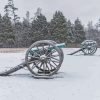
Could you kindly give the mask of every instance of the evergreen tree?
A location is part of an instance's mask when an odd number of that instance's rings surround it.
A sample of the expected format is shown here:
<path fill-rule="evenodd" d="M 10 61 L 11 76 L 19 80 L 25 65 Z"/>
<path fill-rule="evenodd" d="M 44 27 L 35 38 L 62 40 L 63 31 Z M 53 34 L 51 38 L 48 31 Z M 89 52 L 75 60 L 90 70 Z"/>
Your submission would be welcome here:
<path fill-rule="evenodd" d="M 4 9 L 7 16 L 10 17 L 14 24 L 17 24 L 15 23 L 19 21 L 19 18 L 17 14 L 16 15 L 16 11 L 19 9 L 14 6 L 14 1 L 12 0 L 8 0 L 8 4 L 6 5 L 5 5 Z"/>
<path fill-rule="evenodd" d="M 90 31 L 94 29 L 93 22 L 91 21 L 89 21 L 87 25 L 88 27 L 88 31 Z"/>
<path fill-rule="evenodd" d="M 58 42 L 66 42 L 67 40 L 67 34 L 68 36 L 67 31 L 67 24 L 66 19 L 63 14 L 62 12 L 58 11 L 57 10 L 53 16 L 53 20 L 52 18 L 49 28 L 50 30 L 49 31 L 51 35 L 52 39 Z"/>
<path fill-rule="evenodd" d="M 15 27 L 13 24 L 13 32 L 15 36 L 15 47 L 22 47 L 22 44 L 24 40 L 22 42 L 22 36 L 23 30 L 23 26 L 22 22 L 16 22 L 16 23 Z"/>
<path fill-rule="evenodd" d="M 98 28 L 95 28 L 92 21 L 88 22 L 86 33 L 86 39 L 98 40 L 97 39 L 99 36 L 100 38 Z"/>
<path fill-rule="evenodd" d="M 67 39 L 69 43 L 72 43 L 76 41 L 76 39 L 74 27 L 70 20 L 67 21 L 68 30 L 68 34 Z"/>
<path fill-rule="evenodd" d="M 34 21 L 37 17 L 38 15 L 39 17 L 42 11 L 42 9 L 41 8 L 37 8 L 37 11 L 35 12 Z"/>
<path fill-rule="evenodd" d="M 0 34 L 1 40 L 2 44 L 3 42 L 3 47 L 10 47 L 8 46 L 12 47 L 14 45 L 15 37 L 13 33 L 13 29 L 11 21 L 9 17 L 5 14 L 2 18 L 2 33 Z M 9 42 L 8 43 L 8 41 L 9 41 Z"/>
<path fill-rule="evenodd" d="M 2 23 L 2 17 L 0 13 L 0 33 L 2 33 L 2 25 L 3 21 Z"/>
<path fill-rule="evenodd" d="M 22 43 L 24 47 L 30 46 L 31 44 L 32 39 L 31 34 L 31 30 L 30 17 L 30 13 L 28 12 L 26 12 L 26 18 L 24 18 L 23 23 L 23 28 L 22 37 L 22 41 L 24 40 L 24 43 L 23 41 Z"/>
<path fill-rule="evenodd" d="M 95 29 L 99 31 L 100 31 L 100 19 L 99 19 L 95 26 Z"/>
<path fill-rule="evenodd" d="M 48 23 L 46 18 L 42 13 L 36 16 L 35 17 L 35 18 L 32 22 L 32 33 L 33 41 L 32 42 L 39 40 L 47 39 L 48 34 L 48 30 L 47 29 Z"/>
<path fill-rule="evenodd" d="M 77 41 L 76 42 L 80 43 L 86 39 L 85 37 L 85 33 L 83 25 L 82 25 L 80 20 L 77 18 L 74 23 L 74 27 L 76 36 L 77 38 L 76 39 Z"/>
<path fill-rule="evenodd" d="M 27 26 L 29 26 L 30 20 L 30 12 L 28 10 L 26 13 L 26 18 L 22 19 L 24 20 L 23 23 Z"/>
<path fill-rule="evenodd" d="M 10 18 L 5 14 L 2 18 L 2 29 L 3 33 L 6 32 L 8 33 L 13 32 L 12 25 Z"/>

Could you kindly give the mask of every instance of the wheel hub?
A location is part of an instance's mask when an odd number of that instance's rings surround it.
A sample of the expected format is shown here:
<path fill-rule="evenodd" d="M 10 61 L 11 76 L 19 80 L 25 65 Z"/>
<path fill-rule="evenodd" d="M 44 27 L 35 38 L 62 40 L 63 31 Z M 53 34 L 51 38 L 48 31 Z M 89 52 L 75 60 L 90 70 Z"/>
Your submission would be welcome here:
<path fill-rule="evenodd" d="M 87 46 L 87 49 L 90 50 L 91 50 L 91 46 Z"/>
<path fill-rule="evenodd" d="M 47 60 L 47 56 L 45 54 L 40 56 L 40 60 L 43 62 L 46 62 Z"/>

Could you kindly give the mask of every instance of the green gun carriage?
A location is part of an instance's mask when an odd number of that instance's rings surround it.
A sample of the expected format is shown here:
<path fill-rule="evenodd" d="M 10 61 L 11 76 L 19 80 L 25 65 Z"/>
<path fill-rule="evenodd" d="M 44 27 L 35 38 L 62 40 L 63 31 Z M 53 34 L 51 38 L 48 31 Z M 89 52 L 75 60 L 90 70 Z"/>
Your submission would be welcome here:
<path fill-rule="evenodd" d="M 93 40 L 86 40 L 82 42 L 79 50 L 73 52 L 67 55 L 73 55 L 81 51 L 84 55 L 92 55 L 96 53 L 97 49 L 97 42 Z"/>
<path fill-rule="evenodd" d="M 51 40 L 40 40 L 42 41 L 38 41 L 34 43 L 30 46 L 26 52 L 25 59 L 25 61 L 17 66 L 14 67 L 1 73 L 0 72 L 0 76 L 6 76 L 12 73 L 17 71 L 18 70 L 23 69 L 21 68 L 27 67 L 29 71 L 33 74 L 34 77 L 48 77 L 54 75 L 60 68 L 64 58 L 64 56 L 63 52 L 61 48 L 64 48 L 65 47 L 65 43 L 58 44 L 55 42 Z"/>

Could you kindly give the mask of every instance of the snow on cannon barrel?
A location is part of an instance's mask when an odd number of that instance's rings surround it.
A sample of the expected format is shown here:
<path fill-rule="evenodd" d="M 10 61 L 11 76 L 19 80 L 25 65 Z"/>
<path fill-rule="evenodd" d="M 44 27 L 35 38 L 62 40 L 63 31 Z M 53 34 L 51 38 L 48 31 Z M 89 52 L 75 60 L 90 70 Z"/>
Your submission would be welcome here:
<path fill-rule="evenodd" d="M 81 48 L 80 49 L 69 54 L 67 55 L 73 55 L 81 51 L 82 53 L 83 51 L 84 55 L 93 55 L 97 50 L 97 42 L 93 40 L 86 40 L 81 43 Z"/>
<path fill-rule="evenodd" d="M 38 41 L 32 44 L 28 49 L 26 53 L 25 60 L 25 61 L 17 66 L 5 71 L 1 73 L 0 72 L 0 76 L 5 76 L 17 71 L 18 70 L 23 69 L 21 68 L 27 67 L 31 73 L 32 73 L 34 77 L 49 77 L 55 74 L 60 68 L 64 58 L 64 56 L 63 52 L 61 48 L 64 48 L 65 47 L 65 43 L 58 44 L 55 42 L 51 40 L 40 40 L 42 41 Z"/>

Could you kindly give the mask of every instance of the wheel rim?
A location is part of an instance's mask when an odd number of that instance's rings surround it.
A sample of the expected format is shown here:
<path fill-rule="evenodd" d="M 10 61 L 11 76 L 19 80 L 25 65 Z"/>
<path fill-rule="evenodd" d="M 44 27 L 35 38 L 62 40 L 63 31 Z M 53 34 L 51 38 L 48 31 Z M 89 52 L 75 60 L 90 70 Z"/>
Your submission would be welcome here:
<path fill-rule="evenodd" d="M 44 76 L 46 76 L 55 74 L 59 69 L 61 67 L 62 61 L 63 60 L 61 52 L 59 48 L 54 45 L 54 44 L 49 41 L 43 40 L 45 41 L 39 41 L 34 43 L 28 50 L 26 54 L 25 60 L 28 68 L 31 73 L 35 75 L 42 76 L 46 75 Z M 36 51 L 33 51 L 35 47 Z M 50 49 L 51 48 L 53 49 Z"/>

